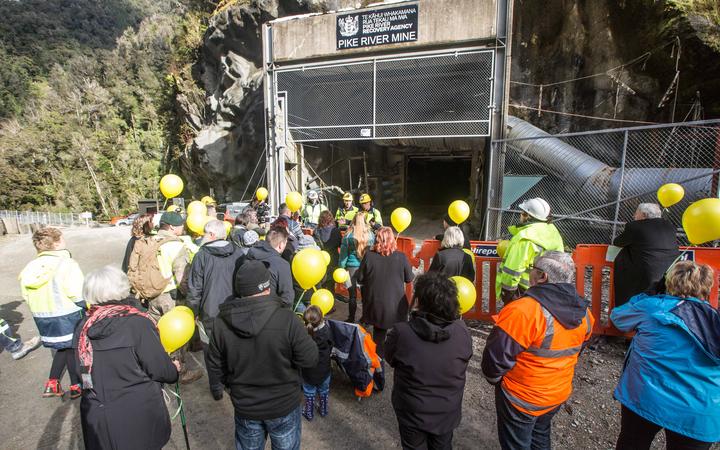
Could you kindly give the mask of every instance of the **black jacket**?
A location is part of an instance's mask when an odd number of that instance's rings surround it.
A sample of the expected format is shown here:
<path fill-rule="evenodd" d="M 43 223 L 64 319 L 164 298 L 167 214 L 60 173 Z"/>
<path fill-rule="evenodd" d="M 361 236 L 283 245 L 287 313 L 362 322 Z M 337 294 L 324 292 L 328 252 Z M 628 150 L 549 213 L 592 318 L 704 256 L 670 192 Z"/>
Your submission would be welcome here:
<path fill-rule="evenodd" d="M 315 231 L 316 238 L 320 241 L 322 249 L 330 254 L 331 260 L 330 264 L 328 265 L 329 269 L 338 267 L 339 254 L 342 238 L 340 231 L 337 227 L 333 226 L 318 228 Z"/>
<path fill-rule="evenodd" d="M 407 320 L 408 302 L 405 292 L 405 284 L 411 282 L 414 277 L 410 264 L 406 256 L 402 252 L 396 251 L 388 256 L 384 256 L 374 251 L 368 251 L 363 258 L 357 274 L 358 283 L 362 285 L 361 289 L 363 306 L 363 315 L 360 321 L 382 329 L 388 329 L 398 322 L 403 322 Z"/>
<path fill-rule="evenodd" d="M 207 367 L 211 390 L 216 398 L 220 397 L 224 386 L 229 388 L 236 415 L 242 418 L 254 420 L 267 420 L 285 416 L 298 406 L 301 400 L 301 386 L 300 369 L 314 367 L 318 361 L 318 348 L 298 318 L 289 310 L 283 307 L 282 300 L 272 295 L 231 299 L 221 305 L 219 315 L 215 318 L 207 359 Z"/>
<path fill-rule="evenodd" d="M 317 329 L 312 337 L 318 348 L 319 357 L 318 362 L 313 368 L 302 369 L 302 374 L 303 382 L 315 386 L 319 385 L 331 374 L 331 355 L 333 344 L 330 328 L 326 323 Z"/>
<path fill-rule="evenodd" d="M 628 222 L 623 231 L 612 244 L 623 248 L 617 256 L 614 265 L 614 289 L 616 306 L 624 304 L 633 296 L 644 292 L 655 285 L 663 276 L 665 272 L 679 254 L 678 244 L 676 236 L 676 228 L 670 221 L 660 218 Z"/>
<path fill-rule="evenodd" d="M 400 425 L 419 429 L 432 434 L 441 434 L 449 432 L 456 428 L 461 420 L 462 403 L 468 363 L 473 354 L 471 336 L 464 323 L 461 319 L 449 322 L 431 318 L 421 313 L 413 313 L 409 322 L 398 323 L 390 331 L 387 337 L 385 350 L 387 361 L 394 369 L 394 383 L 392 395 L 392 403 Z"/>
<path fill-rule="evenodd" d="M 207 325 L 212 326 L 212 321 L 219 311 L 219 307 L 224 301 L 233 296 L 233 288 L 234 274 L 243 262 L 244 258 L 240 249 L 231 242 L 224 240 L 218 240 L 202 245 L 191 263 L 188 285 L 187 301 L 192 308 Z"/>
<path fill-rule="evenodd" d="M 157 330 L 151 321 L 141 316 L 129 316 L 117 318 L 106 318 L 94 324 L 88 332 L 93 348 L 92 390 L 83 390 L 80 408 L 85 449 L 160 449 L 168 442 L 171 432 L 171 425 L 161 390 L 161 383 L 175 383 L 178 378 L 178 373 L 169 356 L 162 347 Z M 77 325 L 73 343 L 76 349 L 80 331 L 87 318 Z"/>
<path fill-rule="evenodd" d="M 430 266 L 427 272 L 435 271 L 439 272 L 448 277 L 457 276 L 462 276 L 475 283 L 475 269 L 473 266 L 473 257 L 464 251 L 459 247 L 450 248 L 440 249 L 434 257 Z"/>
<path fill-rule="evenodd" d="M 256 260 L 264 262 L 271 274 L 271 286 L 273 293 L 282 299 L 285 306 L 292 308 L 294 301 L 293 277 L 292 276 L 290 265 L 267 241 L 260 241 L 248 251 L 247 260 Z"/>

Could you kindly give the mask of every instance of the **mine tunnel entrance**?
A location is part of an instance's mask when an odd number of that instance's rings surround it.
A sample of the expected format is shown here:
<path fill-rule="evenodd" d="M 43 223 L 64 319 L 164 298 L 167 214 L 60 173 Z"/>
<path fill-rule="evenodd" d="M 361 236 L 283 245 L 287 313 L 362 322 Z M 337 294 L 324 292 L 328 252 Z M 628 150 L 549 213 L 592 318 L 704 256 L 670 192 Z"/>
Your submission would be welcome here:
<path fill-rule="evenodd" d="M 406 202 L 409 207 L 418 210 L 428 209 L 433 211 L 437 209 L 443 210 L 454 200 L 467 198 L 470 194 L 469 182 L 471 171 L 471 157 L 435 156 L 407 156 L 406 179 L 407 189 Z"/>

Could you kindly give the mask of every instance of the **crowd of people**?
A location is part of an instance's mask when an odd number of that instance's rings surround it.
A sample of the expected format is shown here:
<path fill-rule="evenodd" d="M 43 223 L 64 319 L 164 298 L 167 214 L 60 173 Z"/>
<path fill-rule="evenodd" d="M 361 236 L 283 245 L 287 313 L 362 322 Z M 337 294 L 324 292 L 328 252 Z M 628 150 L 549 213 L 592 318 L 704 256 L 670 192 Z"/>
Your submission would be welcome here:
<path fill-rule="evenodd" d="M 156 230 L 149 214 L 136 218 L 120 270 L 109 265 L 84 276 L 57 228 L 42 228 L 32 235 L 38 256 L 19 275 L 23 293 L 37 325 L 42 344 L 54 353 L 43 397 L 63 396 L 60 378 L 66 368 L 70 377 L 69 398 L 81 398 L 81 420 L 86 449 L 162 448 L 169 440 L 171 428 L 161 384 L 193 383 L 203 376 L 202 370 L 189 368 L 185 361 L 187 346 L 168 355 L 162 347 L 156 322 L 179 304 L 192 308 L 199 333 L 188 346 L 203 350 L 211 397 L 220 401 L 227 392 L 234 407 L 236 449 L 263 449 L 268 436 L 274 449 L 300 449 L 302 423 L 331 415 L 332 358 L 334 354 L 333 324 L 294 281 L 291 266 L 294 256 L 305 248 L 320 248 L 331 254 L 328 275 L 336 268 L 347 269 L 348 323 L 372 329 L 372 340 L 383 371 L 385 363 L 393 368 L 392 405 L 396 415 L 401 446 L 405 449 L 450 449 L 460 420 L 468 366 L 473 354 L 473 340 L 460 314 L 457 287 L 450 277 L 461 276 L 475 282 L 475 269 L 468 233 L 446 216 L 439 251 L 425 273 L 415 271 L 368 194 L 361 194 L 357 208 L 350 193 L 343 195 L 343 204 L 333 216 L 313 193 L 299 215 L 283 203 L 272 221 L 263 202 L 255 202 L 238 215 L 229 233 L 222 220 L 208 220 L 202 236 L 187 236 L 180 212 L 163 212 Z M 654 206 L 643 203 L 615 244 L 623 247 L 617 265 L 646 277 L 623 287 L 623 302 L 611 311 L 611 320 L 620 331 L 635 332 L 615 394 L 622 407 L 618 449 L 648 449 L 657 432 L 665 428 L 668 448 L 707 449 L 720 438 L 720 314 L 707 302 L 715 278 L 710 267 L 678 259 L 677 245 Z M 509 229 L 512 237 L 499 268 L 496 291 L 503 304 L 482 353 L 481 370 L 495 390 L 498 440 L 502 449 L 551 449 L 551 419 L 571 395 L 575 367 L 590 338 L 596 318 L 574 286 L 575 266 L 543 198 L 524 200 L 519 223 Z M 16 360 L 38 346 L 38 339 L 20 342 L 5 323 L 0 321 L 0 338 Z M 329 275 L 317 285 L 335 291 L 335 283 Z M 414 283 L 412 299 L 406 298 L 406 284 Z M 653 233 L 662 233 L 663 239 L 653 240 Z"/>

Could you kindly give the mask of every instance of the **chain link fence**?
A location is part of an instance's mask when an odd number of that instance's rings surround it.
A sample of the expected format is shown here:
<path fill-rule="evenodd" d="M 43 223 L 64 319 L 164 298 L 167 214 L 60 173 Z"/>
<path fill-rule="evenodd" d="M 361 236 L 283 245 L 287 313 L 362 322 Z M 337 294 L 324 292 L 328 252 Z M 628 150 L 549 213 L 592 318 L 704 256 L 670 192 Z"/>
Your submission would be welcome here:
<path fill-rule="evenodd" d="M 489 136 L 492 98 L 494 50 L 460 50 L 441 53 L 407 55 L 400 57 L 378 57 L 366 60 L 277 68 L 274 73 L 276 92 L 282 111 L 289 135 L 285 139 L 297 142 L 335 140 L 385 139 L 411 137 Z"/>
<path fill-rule="evenodd" d="M 698 199 L 718 196 L 718 178 L 720 171 L 720 120 L 667 124 L 581 133 L 550 135 L 520 119 L 508 117 L 509 138 L 493 142 L 492 158 L 502 176 L 502 186 L 490 200 L 489 237 L 499 239 L 508 237 L 507 227 L 518 222 L 518 204 L 527 198 L 542 197 L 551 205 L 554 221 L 564 238 L 566 246 L 573 247 L 580 243 L 610 243 L 623 229 L 626 222 L 631 221 L 638 204 L 646 202 L 657 203 L 656 190 L 665 183 L 679 183 L 685 188 L 685 199 L 662 213 L 677 226 L 681 243 L 688 244 L 680 225 L 682 214 L 688 205 Z"/>

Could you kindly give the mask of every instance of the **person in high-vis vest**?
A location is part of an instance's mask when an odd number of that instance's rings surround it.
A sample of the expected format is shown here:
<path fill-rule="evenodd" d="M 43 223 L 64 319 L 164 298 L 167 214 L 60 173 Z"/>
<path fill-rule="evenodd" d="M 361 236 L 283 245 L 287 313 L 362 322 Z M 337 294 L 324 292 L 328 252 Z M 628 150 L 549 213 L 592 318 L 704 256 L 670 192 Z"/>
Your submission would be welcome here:
<path fill-rule="evenodd" d="M 71 383 L 70 390 L 70 399 L 81 397 L 81 380 L 77 375 L 75 355 L 72 346 L 73 333 L 77 324 L 82 318 L 87 307 L 82 295 L 84 276 L 79 266 L 68 251 L 61 231 L 56 228 L 46 227 L 35 232 L 31 238 L 38 253 L 36 258 L 26 265 L 19 276 L 23 298 L 27 303 L 38 329 L 42 343 L 45 347 L 55 350 L 49 377 L 44 389 L 43 397 L 64 396 L 60 383 L 63 371 L 67 368 Z"/>
<path fill-rule="evenodd" d="M 564 251 L 563 239 L 555 226 L 548 222 L 550 215 L 550 206 L 543 198 L 534 198 L 522 202 L 518 207 L 522 210 L 519 227 L 514 225 L 508 228 L 512 237 L 503 259 L 498 269 L 499 273 L 496 279 L 496 297 L 506 303 L 521 297 L 529 287 L 529 270 L 532 263 L 535 258 L 547 251 Z"/>
<path fill-rule="evenodd" d="M 361 207 L 360 211 L 366 212 L 366 220 L 373 230 L 377 230 L 383 226 L 382 216 L 379 210 L 375 208 L 371 197 L 369 194 L 365 193 L 360 196 L 359 201 Z"/>
<path fill-rule="evenodd" d="M 342 198 L 343 202 L 343 206 L 339 207 L 336 212 L 335 216 L 335 220 L 339 228 L 344 230 L 349 226 L 358 211 L 357 207 L 353 205 L 353 196 L 351 192 L 346 192 Z"/>
<path fill-rule="evenodd" d="M 570 255 L 562 252 L 548 251 L 535 259 L 530 271 L 530 287 L 523 297 L 506 305 L 494 319 L 495 325 L 487 340 L 481 365 L 483 373 L 489 383 L 495 385 L 495 400 L 499 441 L 502 450 L 551 449 L 551 420 L 559 408 L 571 395 L 574 372 L 580 353 L 591 336 L 594 320 L 586 302 L 576 291 L 574 282 L 575 265 Z"/>
<path fill-rule="evenodd" d="M 301 211 L 301 215 L 304 225 L 312 228 L 316 228 L 319 222 L 319 216 L 322 211 L 329 210 L 326 206 L 319 201 L 318 191 L 312 190 L 307 193 L 307 201 Z"/>

